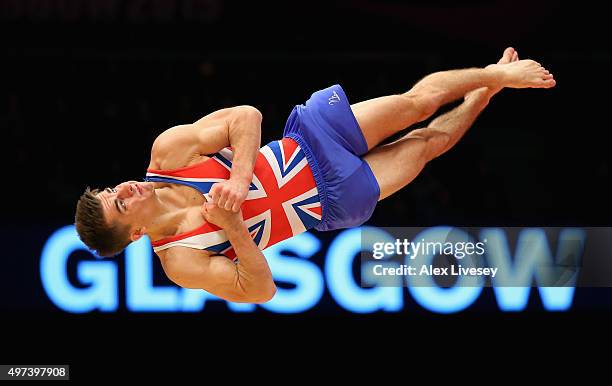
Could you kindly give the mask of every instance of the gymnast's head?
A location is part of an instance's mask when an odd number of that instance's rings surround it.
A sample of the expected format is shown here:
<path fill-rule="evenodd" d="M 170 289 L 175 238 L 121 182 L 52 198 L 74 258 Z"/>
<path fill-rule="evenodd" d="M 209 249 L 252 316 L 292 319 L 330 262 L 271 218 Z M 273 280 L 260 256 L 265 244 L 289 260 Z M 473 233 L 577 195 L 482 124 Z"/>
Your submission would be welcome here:
<path fill-rule="evenodd" d="M 75 221 L 77 232 L 81 240 L 92 250 L 101 256 L 110 257 L 118 254 L 132 242 L 145 235 L 149 226 L 154 218 L 157 200 L 153 183 L 128 181 L 111 188 L 100 190 L 87 188 L 77 202 Z"/>

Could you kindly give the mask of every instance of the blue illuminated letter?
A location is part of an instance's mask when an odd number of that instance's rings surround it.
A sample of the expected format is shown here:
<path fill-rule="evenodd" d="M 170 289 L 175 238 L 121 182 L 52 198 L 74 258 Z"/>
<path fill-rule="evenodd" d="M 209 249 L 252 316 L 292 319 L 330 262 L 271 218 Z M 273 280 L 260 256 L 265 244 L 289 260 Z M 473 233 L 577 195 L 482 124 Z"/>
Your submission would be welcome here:
<path fill-rule="evenodd" d="M 272 312 L 285 313 L 296 313 L 306 311 L 318 303 L 323 293 L 324 285 L 321 273 L 317 265 L 306 260 L 319 251 L 321 244 L 317 238 L 309 233 L 302 233 L 266 249 L 264 252 L 274 277 L 276 280 L 294 283 L 297 287 L 293 289 L 278 288 L 276 294 L 272 300 L 260 306 Z M 297 254 L 300 258 L 283 255 L 283 249 Z"/>
<path fill-rule="evenodd" d="M 409 284 L 414 284 L 418 282 L 418 286 L 409 286 L 409 291 L 413 297 L 420 305 L 429 310 L 440 313 L 453 313 L 463 310 L 472 304 L 479 296 L 482 290 L 483 285 L 482 280 L 472 277 L 464 276 L 460 276 L 454 286 L 450 288 L 441 288 L 434 282 L 432 276 L 421 275 L 423 276 L 407 276 L 406 278 Z M 471 237 L 466 233 L 458 228 L 448 227 L 434 227 L 423 231 L 415 237 L 415 243 L 423 239 L 427 242 L 439 242 L 441 243 L 459 241 L 472 241 Z M 434 257 L 432 254 L 426 254 L 422 253 L 417 255 L 414 261 L 410 261 L 407 256 L 406 264 L 416 265 L 431 264 Z M 470 259 L 464 259 L 463 264 L 469 263 Z"/>
<path fill-rule="evenodd" d="M 83 313 L 98 309 L 105 312 L 115 311 L 118 305 L 117 284 L 117 269 L 116 264 L 110 261 L 103 261 L 95 262 L 89 261 L 79 262 L 77 269 L 77 278 L 85 284 L 90 284 L 89 288 L 81 289 L 73 287 L 69 281 L 66 270 L 67 262 L 70 255 L 77 250 L 88 250 L 78 237 L 75 227 L 71 225 L 59 229 L 47 240 L 42 252 L 40 264 L 40 274 L 43 287 L 53 303 L 65 311 L 77 313 Z"/>
<path fill-rule="evenodd" d="M 402 287 L 380 287 L 369 289 L 362 288 L 355 282 L 352 268 L 354 256 L 360 253 L 362 248 L 361 237 L 361 232 L 368 232 L 368 237 L 372 238 L 377 237 L 382 241 L 387 241 L 391 236 L 386 232 L 380 229 L 372 227 L 362 227 L 345 230 L 335 238 L 329 247 L 325 263 L 325 272 L 327 284 L 331 294 L 338 304 L 352 312 L 367 313 L 379 310 L 392 311 L 399 311 L 403 306 Z"/>
<path fill-rule="evenodd" d="M 150 242 L 148 237 L 142 237 L 141 239 L 130 244 L 125 252 L 126 264 L 126 300 L 127 308 L 131 311 L 175 311 L 179 309 L 179 297 L 178 288 L 174 287 L 161 287 L 155 288 L 153 285 L 153 271 L 151 247 Z"/>
<path fill-rule="evenodd" d="M 531 283 L 535 276 L 536 282 L 546 280 L 546 275 L 550 273 L 550 267 L 556 267 L 550 250 L 546 235 L 543 229 L 534 228 L 521 231 L 518 238 L 515 259 L 511 258 L 506 236 L 503 230 L 498 228 L 484 229 L 481 233 L 481 240 L 487 240 L 486 256 L 490 267 L 499 267 L 499 275 L 493 279 L 495 295 L 501 311 L 522 311 L 527 305 Z M 538 288 L 545 309 L 553 311 L 561 311 L 569 309 L 572 303 L 575 288 L 571 286 L 557 287 L 548 287 L 544 286 Z M 560 232 L 559 236 L 557 256 L 563 256 L 570 254 L 581 256 L 585 237 L 584 230 L 569 228 Z M 524 283 L 525 287 L 517 287 L 519 283 Z"/>

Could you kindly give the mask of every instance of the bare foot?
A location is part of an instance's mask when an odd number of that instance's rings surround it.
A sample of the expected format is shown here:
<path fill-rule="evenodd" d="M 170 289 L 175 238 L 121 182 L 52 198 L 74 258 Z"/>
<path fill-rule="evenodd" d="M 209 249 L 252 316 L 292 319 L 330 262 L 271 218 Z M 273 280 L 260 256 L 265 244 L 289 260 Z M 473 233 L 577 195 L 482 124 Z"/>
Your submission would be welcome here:
<path fill-rule="evenodd" d="M 500 74 L 500 83 L 503 87 L 518 88 L 553 88 L 556 84 L 552 74 L 537 62 L 529 59 L 527 60 L 519 60 L 508 63 L 501 63 L 486 67 Z"/>
<path fill-rule="evenodd" d="M 469 98 L 486 95 L 489 99 L 502 90 L 504 88 L 501 86 L 493 88 L 484 87 L 470 92 L 466 94 L 466 98 Z M 517 61 L 519 60 L 518 53 L 514 48 L 508 46 L 504 51 L 502 56 L 496 64 L 505 64 Z M 489 68 L 496 65 L 495 64 L 491 64 L 485 68 Z"/>

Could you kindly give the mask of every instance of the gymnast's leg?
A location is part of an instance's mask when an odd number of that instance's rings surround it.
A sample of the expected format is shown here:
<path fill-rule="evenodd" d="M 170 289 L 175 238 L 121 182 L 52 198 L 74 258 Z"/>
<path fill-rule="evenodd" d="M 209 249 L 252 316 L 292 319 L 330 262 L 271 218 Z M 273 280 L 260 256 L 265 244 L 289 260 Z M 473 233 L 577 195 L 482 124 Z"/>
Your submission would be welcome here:
<path fill-rule="evenodd" d="M 460 98 L 470 91 L 482 87 L 488 87 L 492 89 L 500 89 L 504 87 L 521 88 L 529 87 L 536 88 L 549 88 L 555 85 L 552 75 L 538 63 L 530 60 L 517 61 L 513 59 L 516 53 L 511 47 L 504 51 L 504 56 L 507 61 L 481 68 L 436 72 L 425 77 L 406 93 L 381 97 L 357 103 L 351 106 L 363 133 L 370 150 L 392 135 L 428 118 L 443 105 Z"/>
<path fill-rule="evenodd" d="M 411 182 L 421 171 L 426 163 L 447 151 L 458 142 L 479 115 L 488 104 L 492 96 L 501 90 L 500 88 L 488 88 L 484 87 L 467 93 L 462 104 L 453 110 L 434 119 L 428 127 L 414 130 L 395 142 L 374 148 L 362 158 L 368 163 L 374 174 L 380 187 L 381 192 L 379 200 L 383 199 L 396 192 Z M 507 49 L 498 63 L 503 64 L 518 60 L 518 55 L 513 49 L 510 53 Z"/>

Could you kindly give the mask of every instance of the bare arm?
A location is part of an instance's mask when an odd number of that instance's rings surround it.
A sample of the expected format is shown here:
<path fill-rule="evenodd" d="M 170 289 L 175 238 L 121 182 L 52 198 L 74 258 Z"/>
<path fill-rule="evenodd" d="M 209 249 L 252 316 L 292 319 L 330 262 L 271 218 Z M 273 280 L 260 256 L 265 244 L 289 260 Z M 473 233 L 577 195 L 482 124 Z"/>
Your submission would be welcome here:
<path fill-rule="evenodd" d="M 217 183 L 213 185 L 209 193 L 212 201 L 220 207 L 238 213 L 242 204 L 246 199 L 253 176 L 253 171 L 260 147 L 261 127 L 262 118 L 260 112 L 253 108 L 248 108 L 240 114 L 236 114 L 230 122 L 228 134 L 230 142 L 233 148 L 233 157 L 230 180 Z"/>
<path fill-rule="evenodd" d="M 208 252 L 184 247 L 173 247 L 161 254 L 162 265 L 169 279 L 178 285 L 185 288 L 202 289 L 214 295 L 231 302 L 262 303 L 269 301 L 275 294 L 276 288 L 269 269 L 262 254 L 251 259 L 246 255 L 240 256 L 240 262 L 236 264 L 226 257 L 221 255 L 210 256 Z M 254 264 L 261 267 L 258 269 L 252 269 L 252 265 L 244 262 L 262 258 L 264 263 Z"/>
<path fill-rule="evenodd" d="M 250 107 L 244 106 L 242 113 L 233 115 L 228 127 L 229 143 L 234 149 L 234 153 L 231 174 L 231 179 L 245 184 L 250 185 L 253 177 L 253 171 L 257 157 L 261 144 L 261 129 L 262 115 L 257 109 Z"/>
<path fill-rule="evenodd" d="M 258 110 L 250 106 L 237 106 L 216 111 L 200 119 L 192 124 L 179 125 L 166 130 L 156 138 L 152 147 L 151 154 L 150 168 L 157 169 L 171 169 L 184 166 L 195 157 L 215 153 L 227 146 L 232 146 L 234 150 L 234 158 L 232 172 L 232 178 L 245 179 L 252 177 L 252 171 L 260 145 L 261 127 L 261 115 Z"/>
<path fill-rule="evenodd" d="M 176 126 L 167 130 L 156 138 L 152 148 L 149 168 L 156 169 L 169 169 L 180 168 L 200 159 L 202 155 L 213 154 L 228 146 L 233 146 L 233 156 L 231 172 L 229 180 L 214 184 L 209 193 L 215 203 L 228 210 L 239 211 L 241 205 L 247 197 L 260 145 L 262 115 L 258 110 L 251 106 L 239 106 L 216 111 L 204 117 L 192 124 Z"/>
<path fill-rule="evenodd" d="M 204 204 L 203 209 L 203 214 L 207 221 L 217 224 L 223 228 L 240 261 L 236 265 L 224 256 L 208 256 L 207 252 L 181 247 L 171 247 L 161 261 L 169 278 L 182 287 L 191 288 L 200 288 L 229 301 L 238 302 L 263 303 L 269 300 L 274 296 L 276 289 L 268 264 L 263 254 L 251 238 L 240 213 L 233 213 L 220 208 L 213 204 Z"/>

